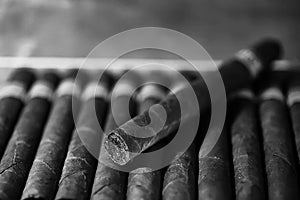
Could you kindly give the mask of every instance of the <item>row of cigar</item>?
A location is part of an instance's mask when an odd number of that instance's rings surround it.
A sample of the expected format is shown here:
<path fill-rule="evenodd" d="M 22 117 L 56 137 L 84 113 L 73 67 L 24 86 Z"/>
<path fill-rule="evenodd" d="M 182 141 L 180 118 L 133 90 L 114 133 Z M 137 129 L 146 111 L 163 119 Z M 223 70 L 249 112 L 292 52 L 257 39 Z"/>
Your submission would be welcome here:
<path fill-rule="evenodd" d="M 279 42 L 273 39 L 266 39 L 256 43 L 248 49 L 241 50 L 234 56 L 221 64 L 219 71 L 223 80 L 228 103 L 226 122 L 220 137 L 212 149 L 206 149 L 208 140 L 206 131 L 209 119 L 211 101 L 206 83 L 196 72 L 182 72 L 194 90 L 201 110 L 201 119 L 197 135 L 192 143 L 186 151 L 177 155 L 169 165 L 156 171 L 143 166 L 128 173 L 107 165 L 108 162 L 121 166 L 128 164 L 146 151 L 155 151 L 155 148 L 161 148 L 170 141 L 181 123 L 188 123 L 197 113 L 192 112 L 185 116 L 181 116 L 180 107 L 176 98 L 186 96 L 186 89 L 183 85 L 175 94 L 154 83 L 142 86 L 132 98 L 128 109 L 125 102 L 133 94 L 125 88 L 134 88 L 134 79 L 116 83 L 117 78 L 105 72 L 100 81 L 91 81 L 87 77 L 75 82 L 79 71 L 72 70 L 62 75 L 54 71 L 48 71 L 37 75 L 33 69 L 16 69 L 0 89 L 0 200 L 24 199 L 143 199 L 260 199 L 300 199 L 299 168 L 300 143 L 300 80 L 295 72 L 283 79 L 281 73 L 277 74 L 272 71 L 272 62 L 281 58 L 282 48 Z M 163 129 L 152 135 L 146 125 L 150 124 L 149 111 L 151 107 L 160 104 L 168 114 Z M 98 146 L 96 156 L 87 149 L 80 135 L 90 138 Z M 113 100 L 118 119 L 117 123 L 110 107 Z M 112 89 L 116 92 L 114 99 L 110 99 Z M 104 128 L 105 133 L 99 133 L 99 125 Z M 185 100 L 184 104 L 189 105 L 189 98 L 180 98 Z M 150 135 L 146 138 L 142 138 L 138 135 Z M 135 131 L 137 124 L 140 131 Z M 130 116 L 126 115 L 129 109 Z"/>

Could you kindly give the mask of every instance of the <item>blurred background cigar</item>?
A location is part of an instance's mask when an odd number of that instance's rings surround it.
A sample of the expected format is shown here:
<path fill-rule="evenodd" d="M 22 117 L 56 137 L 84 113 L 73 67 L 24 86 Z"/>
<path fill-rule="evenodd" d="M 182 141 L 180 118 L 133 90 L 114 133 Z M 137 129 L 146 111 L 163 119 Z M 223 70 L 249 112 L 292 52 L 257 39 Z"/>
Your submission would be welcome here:
<path fill-rule="evenodd" d="M 154 170 L 146 167 L 142 167 L 134 170 L 129 173 L 127 191 L 127 199 L 137 200 L 142 199 L 148 200 L 155 199 L 160 199 L 161 194 L 162 176 L 162 170 Z M 138 109 L 138 113 L 140 114 L 146 111 L 153 105 L 159 102 L 164 98 L 166 94 L 166 90 L 161 86 L 153 83 L 150 83 L 143 86 L 137 96 L 139 104 Z M 147 167 L 146 163 L 142 163 L 146 165 Z"/>
<path fill-rule="evenodd" d="M 258 118 L 256 99 L 255 95 L 250 87 L 247 87 L 234 94 L 230 98 L 229 109 L 228 111 L 229 115 L 232 150 L 235 187 L 235 192 L 236 200 L 252 200 L 250 199 L 262 200 L 266 199 L 267 195 L 265 182 L 266 184 L 266 179 L 264 171 L 264 160 L 260 128 Z"/>
<path fill-rule="evenodd" d="M 17 121 L 25 103 L 25 99 L 27 91 L 35 80 L 35 72 L 31 69 L 25 68 L 17 69 L 10 74 L 6 82 L 1 86 L 0 93 L 0 121 L 3 123 L 0 123 L 0 160 L 4 152 L 7 144 L 12 134 L 15 125 Z"/>
<path fill-rule="evenodd" d="M 298 72 L 299 73 L 295 73 L 287 83 L 287 103 L 289 107 L 290 116 L 291 118 L 294 135 L 297 152 L 298 158 L 298 162 L 299 164 L 300 156 L 300 73 Z M 300 166 L 298 163 L 298 167 Z"/>
<path fill-rule="evenodd" d="M 0 164 L 0 199 L 6 200 L 19 199 L 21 196 L 31 166 L 42 135 L 43 129 L 46 122 L 52 105 L 53 93 L 58 84 L 60 79 L 56 73 L 50 72 L 46 72 L 41 77 L 32 87 L 28 95 L 29 100 L 16 126 Z"/>
<path fill-rule="evenodd" d="M 98 164 L 95 176 L 92 193 L 91 199 L 97 200 L 98 199 L 104 199 L 111 200 L 118 199 L 122 200 L 126 198 L 126 194 L 128 174 L 127 172 L 120 171 L 116 169 L 111 165 L 111 160 L 102 145 Z M 115 120 L 117 119 L 120 124 L 124 123 L 130 119 L 130 116 L 135 116 L 137 112 L 137 102 L 135 97 L 131 98 L 131 93 L 136 87 L 138 83 L 135 80 L 137 79 L 129 79 L 117 82 L 113 89 L 115 91 L 115 95 L 111 98 L 111 102 L 115 107 L 115 111 L 114 116 L 111 110 L 109 111 L 105 127 L 105 131 L 110 131 L 118 127 Z M 128 99 L 130 99 L 128 108 L 126 104 Z M 128 111 L 130 115 L 126 115 Z M 138 76 L 137 74 L 134 75 Z"/>
<path fill-rule="evenodd" d="M 270 80 L 262 88 L 260 96 L 261 100 L 259 107 L 259 113 L 261 121 L 265 159 L 265 163 L 268 186 L 268 195 L 269 199 L 299 199 L 299 183 L 297 179 L 298 176 L 296 158 L 293 141 L 292 128 L 290 127 L 289 116 L 281 86 L 274 80 L 270 78 Z"/>
<path fill-rule="evenodd" d="M 177 94 L 167 96 L 160 104 L 165 110 L 167 115 L 167 119 L 163 129 L 157 133 L 155 133 L 156 127 L 149 128 L 145 127 L 143 129 L 143 124 L 149 124 L 150 120 L 147 116 L 146 112 L 125 123 L 125 124 L 114 130 L 109 133 L 105 142 L 105 147 L 113 161 L 118 164 L 124 165 L 130 161 L 134 157 L 144 151 L 172 133 L 177 129 L 180 123 L 181 119 L 189 120 L 199 113 L 196 113 L 195 105 L 190 105 L 187 89 L 183 88 L 176 93 Z M 277 40 L 271 39 L 267 39 L 259 42 L 247 49 L 241 51 L 232 59 L 222 64 L 220 68 L 220 73 L 224 82 L 225 87 L 227 94 L 240 88 L 246 85 L 255 78 L 265 71 L 268 71 L 271 62 L 276 59 L 280 58 L 282 52 L 281 45 Z M 197 97 L 200 109 L 202 111 L 208 108 L 210 103 L 210 99 L 206 87 L 205 82 L 201 79 L 193 81 L 191 85 Z M 180 107 L 177 101 L 175 100 L 182 96 L 184 106 L 189 104 L 188 108 L 190 111 L 188 116 L 181 116 Z M 157 116 L 156 118 L 151 120 L 164 121 L 162 116 Z M 138 135 L 148 135 L 149 137 L 140 139 Z M 138 131 L 136 127 L 136 125 L 140 126 Z"/>
<path fill-rule="evenodd" d="M 36 155 L 27 180 L 25 188 L 23 192 L 22 199 L 53 199 L 55 195 L 57 187 L 56 186 L 59 180 L 65 157 L 68 149 L 68 145 L 74 128 L 74 122 L 76 119 L 77 112 L 72 106 L 79 110 L 80 100 L 80 92 L 84 83 L 82 79 L 81 84 L 75 84 L 74 81 L 77 70 L 71 70 L 65 74 L 64 79 L 59 85 L 56 94 L 56 99 L 42 138 Z"/>
<path fill-rule="evenodd" d="M 83 103 L 76 126 L 69 147 L 58 186 L 58 190 L 55 199 L 61 200 L 64 199 L 83 199 L 89 199 L 92 188 L 93 180 L 97 164 L 97 159 L 89 151 L 85 145 L 90 143 L 100 150 L 100 144 L 102 140 L 102 134 L 99 129 L 99 127 L 103 127 L 106 117 L 108 105 L 108 96 L 112 83 L 111 78 L 109 74 L 104 74 L 105 78 L 100 79 L 100 81 L 93 81 L 88 85 L 86 87 L 82 95 Z M 83 141 L 81 137 L 87 138 L 87 141 Z"/>

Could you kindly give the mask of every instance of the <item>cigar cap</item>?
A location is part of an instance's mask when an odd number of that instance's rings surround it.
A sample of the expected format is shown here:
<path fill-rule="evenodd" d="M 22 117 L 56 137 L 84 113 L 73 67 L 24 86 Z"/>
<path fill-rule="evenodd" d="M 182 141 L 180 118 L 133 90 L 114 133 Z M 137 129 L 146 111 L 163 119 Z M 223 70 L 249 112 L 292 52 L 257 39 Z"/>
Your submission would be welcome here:
<path fill-rule="evenodd" d="M 281 58 L 283 54 L 283 48 L 281 43 L 277 39 L 273 38 L 266 38 L 259 41 L 252 46 L 250 47 L 253 52 L 257 57 L 259 59 L 263 66 L 267 66 L 271 64 L 274 60 L 277 60 Z"/>
<path fill-rule="evenodd" d="M 91 81 L 89 79 L 88 73 L 86 71 L 77 69 L 72 69 L 68 70 L 65 74 L 63 78 L 65 79 L 63 80 L 75 80 L 76 78 L 76 82 L 78 86 L 82 89 L 87 83 L 87 82 Z"/>
<path fill-rule="evenodd" d="M 92 98 L 102 98 L 106 100 L 109 98 L 109 94 L 111 89 L 113 86 L 115 80 L 112 74 L 108 72 L 103 72 L 99 80 L 93 80 L 89 83 L 86 86 L 82 94 L 82 98 L 85 102 L 86 101 Z"/>
<path fill-rule="evenodd" d="M 28 95 L 30 99 L 37 98 L 42 98 L 52 101 L 55 88 L 56 88 L 60 81 L 60 78 L 58 74 L 52 71 L 48 71 L 43 74 L 42 75 L 34 84 L 30 90 Z"/>
<path fill-rule="evenodd" d="M 298 72 L 294 72 L 289 78 L 289 80 L 287 82 L 287 87 L 289 88 L 296 87 L 300 86 L 300 72 L 296 73 Z"/>
<path fill-rule="evenodd" d="M 141 84 L 142 82 L 142 78 L 140 74 L 136 71 L 129 71 L 127 74 L 126 72 L 122 75 L 121 79 L 118 80 L 114 86 L 114 87 L 111 94 L 111 98 L 114 99 L 119 97 L 132 95 Z"/>
<path fill-rule="evenodd" d="M 300 85 L 298 86 L 296 88 L 296 86 L 289 89 L 287 95 L 287 103 L 290 107 L 291 106 L 297 103 L 300 103 Z"/>
<path fill-rule="evenodd" d="M 8 79 L 9 82 L 19 82 L 23 85 L 26 90 L 28 90 L 32 84 L 36 79 L 36 76 L 33 70 L 29 68 L 21 68 L 14 70 L 10 75 Z"/>
<path fill-rule="evenodd" d="M 64 74 L 63 79 L 63 80 L 58 87 L 58 88 L 56 91 L 56 95 L 57 97 L 66 96 L 75 96 L 73 97 L 79 98 L 83 88 L 89 80 L 89 76 L 88 75 L 85 71 L 82 70 L 81 69 L 79 74 L 79 69 L 70 69 Z"/>
<path fill-rule="evenodd" d="M 114 76 L 109 72 L 106 71 L 102 73 L 101 76 L 101 77 L 98 82 L 98 85 L 106 85 L 109 90 L 112 88 L 115 82 L 116 81 Z"/>
<path fill-rule="evenodd" d="M 51 84 L 53 90 L 57 87 L 61 79 L 61 78 L 58 74 L 57 72 L 53 71 L 48 71 L 44 73 L 39 80 L 42 81 L 43 81 L 47 82 Z"/>
<path fill-rule="evenodd" d="M 291 106 L 297 103 L 300 103 L 300 74 L 298 73 L 296 73 L 291 79 L 288 83 L 287 86 L 287 103 L 290 107 Z"/>
<path fill-rule="evenodd" d="M 66 79 L 68 78 L 75 79 L 79 71 L 78 69 L 69 69 L 71 70 L 67 70 L 65 73 L 63 78 Z"/>
<path fill-rule="evenodd" d="M 261 93 L 260 96 L 261 100 L 277 100 L 283 102 L 285 98 L 283 93 L 280 87 L 274 85 L 264 89 Z"/>
<path fill-rule="evenodd" d="M 92 81 L 94 82 L 89 83 L 85 88 L 82 94 L 82 98 L 85 102 L 86 101 L 93 98 L 101 98 L 105 100 L 107 100 L 109 96 L 109 89 L 106 83 L 102 84 L 96 81 Z"/>
<path fill-rule="evenodd" d="M 232 99 L 246 99 L 253 100 L 255 97 L 255 95 L 253 91 L 249 88 L 245 88 L 243 89 L 242 89 L 235 93 L 230 96 L 229 97 L 230 101 Z"/>
<path fill-rule="evenodd" d="M 165 97 L 165 93 L 164 88 L 159 85 L 155 84 L 146 84 L 141 88 L 139 93 L 137 95 L 137 99 L 141 102 L 142 102 L 149 98 L 159 99 L 163 99 Z"/>

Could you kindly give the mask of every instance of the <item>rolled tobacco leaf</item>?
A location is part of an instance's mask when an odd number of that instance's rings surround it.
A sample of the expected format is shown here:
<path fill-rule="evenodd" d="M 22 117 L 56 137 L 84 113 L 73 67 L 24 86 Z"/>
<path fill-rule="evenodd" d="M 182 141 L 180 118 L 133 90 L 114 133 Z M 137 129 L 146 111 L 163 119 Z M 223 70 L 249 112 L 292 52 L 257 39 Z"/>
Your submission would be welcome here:
<path fill-rule="evenodd" d="M 193 200 L 197 197 L 196 193 L 197 177 L 197 166 L 198 158 L 197 153 L 198 149 L 196 148 L 202 139 L 201 136 L 205 132 L 207 127 L 205 123 L 207 123 L 206 120 L 201 120 L 197 135 L 193 142 L 187 150 L 183 153 L 180 152 L 170 164 L 170 165 L 166 167 L 163 180 L 162 197 L 163 200 Z M 187 71 L 182 71 L 182 75 L 190 82 L 197 79 L 197 78 L 201 78 L 199 73 Z M 207 113 L 202 113 L 204 118 L 200 117 L 202 119 L 207 119 Z"/>
<path fill-rule="evenodd" d="M 230 126 L 233 160 L 234 170 L 235 188 L 236 200 L 250 200 L 254 199 L 258 200 L 262 200 L 266 199 L 267 194 L 265 186 L 266 181 L 264 171 L 264 159 L 259 124 L 258 119 L 258 115 L 255 96 L 251 90 L 248 88 L 240 91 L 232 96 L 231 99 L 229 112 L 230 116 L 231 128 Z"/>
<path fill-rule="evenodd" d="M 177 158 L 168 166 L 164 176 L 162 195 L 164 200 L 179 200 L 183 199 L 186 200 L 190 200 L 195 199 L 196 195 L 195 185 L 196 175 L 196 160 L 197 162 L 196 149 L 194 142 L 186 151 Z"/>
<path fill-rule="evenodd" d="M 1 159 L 6 147 L 10 137 L 11 137 L 14 128 L 16 124 L 22 110 L 24 106 L 25 102 L 26 93 L 32 84 L 35 80 L 35 75 L 31 69 L 22 68 L 14 70 L 6 82 L 0 89 L 0 139 L 1 137 L 0 144 L 0 159 Z"/>
<path fill-rule="evenodd" d="M 0 164 L 0 199 L 6 200 L 18 199 L 21 197 L 24 186 L 37 149 L 51 108 L 53 92 L 59 81 L 59 77 L 55 73 L 49 72 L 42 75 L 42 77 L 34 84 L 29 93 L 29 100 L 16 126 Z"/>
<path fill-rule="evenodd" d="M 111 161 L 107 153 L 103 147 L 102 148 L 100 154 L 93 187 L 91 200 L 92 199 L 96 200 L 100 199 L 113 200 L 117 199 L 121 200 L 125 199 L 126 195 L 127 183 L 128 173 L 114 169 L 110 164 Z M 119 123 L 123 123 L 129 120 L 130 116 L 124 114 L 129 108 L 129 113 L 135 116 L 137 107 L 135 99 L 128 108 L 126 105 L 126 99 L 130 98 L 131 94 L 131 91 L 135 89 L 136 83 L 132 80 L 126 80 L 118 82 L 114 87 L 115 95 L 111 100 L 117 112 L 115 114 L 118 116 L 114 116 L 111 111 L 109 112 L 105 127 L 105 131 L 110 131 L 118 127 L 114 118 L 117 117 Z"/>
<path fill-rule="evenodd" d="M 101 140 L 99 137 L 98 126 L 103 126 L 104 120 L 105 120 L 108 103 L 107 102 L 108 95 L 110 88 L 109 78 L 104 78 L 97 82 L 92 82 L 88 84 L 82 96 L 85 100 L 79 115 L 78 121 L 71 140 L 66 159 L 63 167 L 62 174 L 60 179 L 57 193 L 55 199 L 73 199 L 80 200 L 89 199 L 91 191 L 96 168 L 97 166 L 97 159 L 90 153 L 80 137 L 79 134 L 85 137 L 94 144 L 99 144 L 99 149 L 100 147 Z"/>
<path fill-rule="evenodd" d="M 74 80 L 76 73 L 71 72 L 66 75 L 64 81 L 61 82 L 56 92 L 56 99 L 42 138 L 27 180 L 25 188 L 23 192 L 22 199 L 42 199 L 49 200 L 54 198 L 56 193 L 58 183 L 66 154 L 68 149 L 68 145 L 74 128 L 74 117 L 77 113 L 73 113 L 72 105 L 79 108 L 79 97 L 82 85 L 78 85 L 74 84 Z"/>
<path fill-rule="evenodd" d="M 128 163 L 131 159 L 155 144 L 164 138 L 174 133 L 174 131 L 179 127 L 181 120 L 191 120 L 194 116 L 200 114 L 194 109 L 196 105 L 191 105 L 190 99 L 188 97 L 190 90 L 184 87 L 175 94 L 168 95 L 160 104 L 166 112 L 167 116 L 166 122 L 162 130 L 156 133 L 157 127 L 147 127 L 143 124 L 150 124 L 147 112 L 137 116 L 109 133 L 105 142 L 105 148 L 114 162 L 121 165 Z M 259 75 L 261 71 L 266 71 L 273 60 L 280 58 L 281 50 L 280 44 L 275 40 L 271 39 L 267 39 L 253 45 L 250 49 L 242 50 L 232 59 L 222 64 L 220 68 L 220 73 L 224 83 L 227 94 L 240 88 L 248 84 L 251 80 Z M 191 86 L 194 91 L 198 101 L 200 110 L 202 111 L 208 108 L 210 104 L 210 100 L 205 83 L 202 79 L 191 82 Z M 180 107 L 177 101 L 178 98 L 183 99 L 183 103 L 190 111 L 187 116 L 181 116 Z M 149 137 L 140 139 L 138 135 L 149 135 Z M 160 121 L 165 121 L 158 116 L 157 116 L 155 120 Z M 137 126 L 138 124 L 139 130 L 136 130 Z"/>
<path fill-rule="evenodd" d="M 143 199 L 145 200 L 160 199 L 161 193 L 162 174 L 162 170 L 157 170 L 153 171 L 153 170 L 146 167 L 136 169 L 129 173 L 128 181 L 127 194 L 127 199 L 136 200 Z M 158 85 L 154 84 L 148 84 L 143 86 L 138 96 L 138 102 L 140 103 L 139 108 L 139 114 L 149 109 L 153 105 L 157 103 L 163 99 L 165 95 L 164 89 Z"/>
<path fill-rule="evenodd" d="M 198 189 L 198 200 L 229 200 L 233 199 L 233 192 L 231 181 L 232 183 L 231 176 L 231 172 L 230 168 L 232 164 L 231 158 L 229 153 L 230 149 L 226 127 L 225 126 L 221 135 L 216 144 L 211 151 L 207 155 L 203 156 L 202 155 L 203 148 L 202 147 L 199 153 L 199 166 Z"/>
<path fill-rule="evenodd" d="M 271 83 L 264 88 L 261 94 L 261 102 L 259 108 L 263 138 L 264 151 L 265 155 L 265 163 L 268 186 L 268 195 L 270 200 L 289 199 L 299 199 L 299 184 L 297 178 L 297 169 L 293 147 L 292 134 L 288 116 L 287 108 L 285 104 L 285 100 L 280 87 L 275 83 Z"/>
<path fill-rule="evenodd" d="M 300 159 L 300 87 L 299 74 L 298 74 L 294 76 L 288 84 L 287 91 L 287 103 L 289 107 L 292 124 L 293 129 L 295 138 L 296 146 L 298 157 L 298 163 Z"/>

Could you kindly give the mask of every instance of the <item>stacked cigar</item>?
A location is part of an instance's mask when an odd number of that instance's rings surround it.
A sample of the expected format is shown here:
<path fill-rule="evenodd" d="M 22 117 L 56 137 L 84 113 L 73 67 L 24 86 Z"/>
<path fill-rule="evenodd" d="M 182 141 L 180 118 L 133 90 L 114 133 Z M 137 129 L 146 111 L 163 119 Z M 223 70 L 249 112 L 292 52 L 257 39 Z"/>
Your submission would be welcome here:
<path fill-rule="evenodd" d="M 209 128 L 211 111 L 210 107 L 217 101 L 210 98 L 210 92 L 203 78 L 196 72 L 181 72 L 189 84 L 178 83 L 176 79 L 166 72 L 157 72 L 149 73 L 137 72 L 126 79 L 119 79 L 124 72 L 117 74 L 106 71 L 98 81 L 88 71 L 81 73 L 77 70 L 59 71 L 36 71 L 28 68 L 16 69 L 0 88 L 0 200 L 24 199 L 81 199 L 114 199 L 118 200 L 127 199 L 169 199 L 188 200 L 199 199 L 300 199 L 300 178 L 299 174 L 300 142 L 300 73 L 291 70 L 277 71 L 272 68 L 273 61 L 281 59 L 282 51 L 281 46 L 275 39 L 266 39 L 255 44 L 248 49 L 242 50 L 230 59 L 223 62 L 219 69 L 227 97 L 227 108 L 226 119 L 219 132 Z M 162 149 L 172 141 L 181 125 L 189 126 L 199 111 L 194 106 L 199 106 L 201 118 L 195 138 L 183 152 L 174 151 L 174 156 L 171 162 L 160 168 L 152 167 L 152 160 L 142 160 L 144 154 Z M 192 105 L 187 92 L 188 88 L 192 88 L 197 100 L 197 105 Z M 182 114 L 178 98 L 191 112 Z M 169 83 L 169 88 L 156 83 L 158 77 Z M 158 132 L 154 122 L 165 122 Z M 131 163 L 140 162 L 137 167 L 129 171 Z M 166 120 L 160 113 L 158 107 L 164 109 Z M 139 85 L 140 80 L 150 80 L 145 84 Z M 163 154 L 153 160 L 164 160 Z"/>

